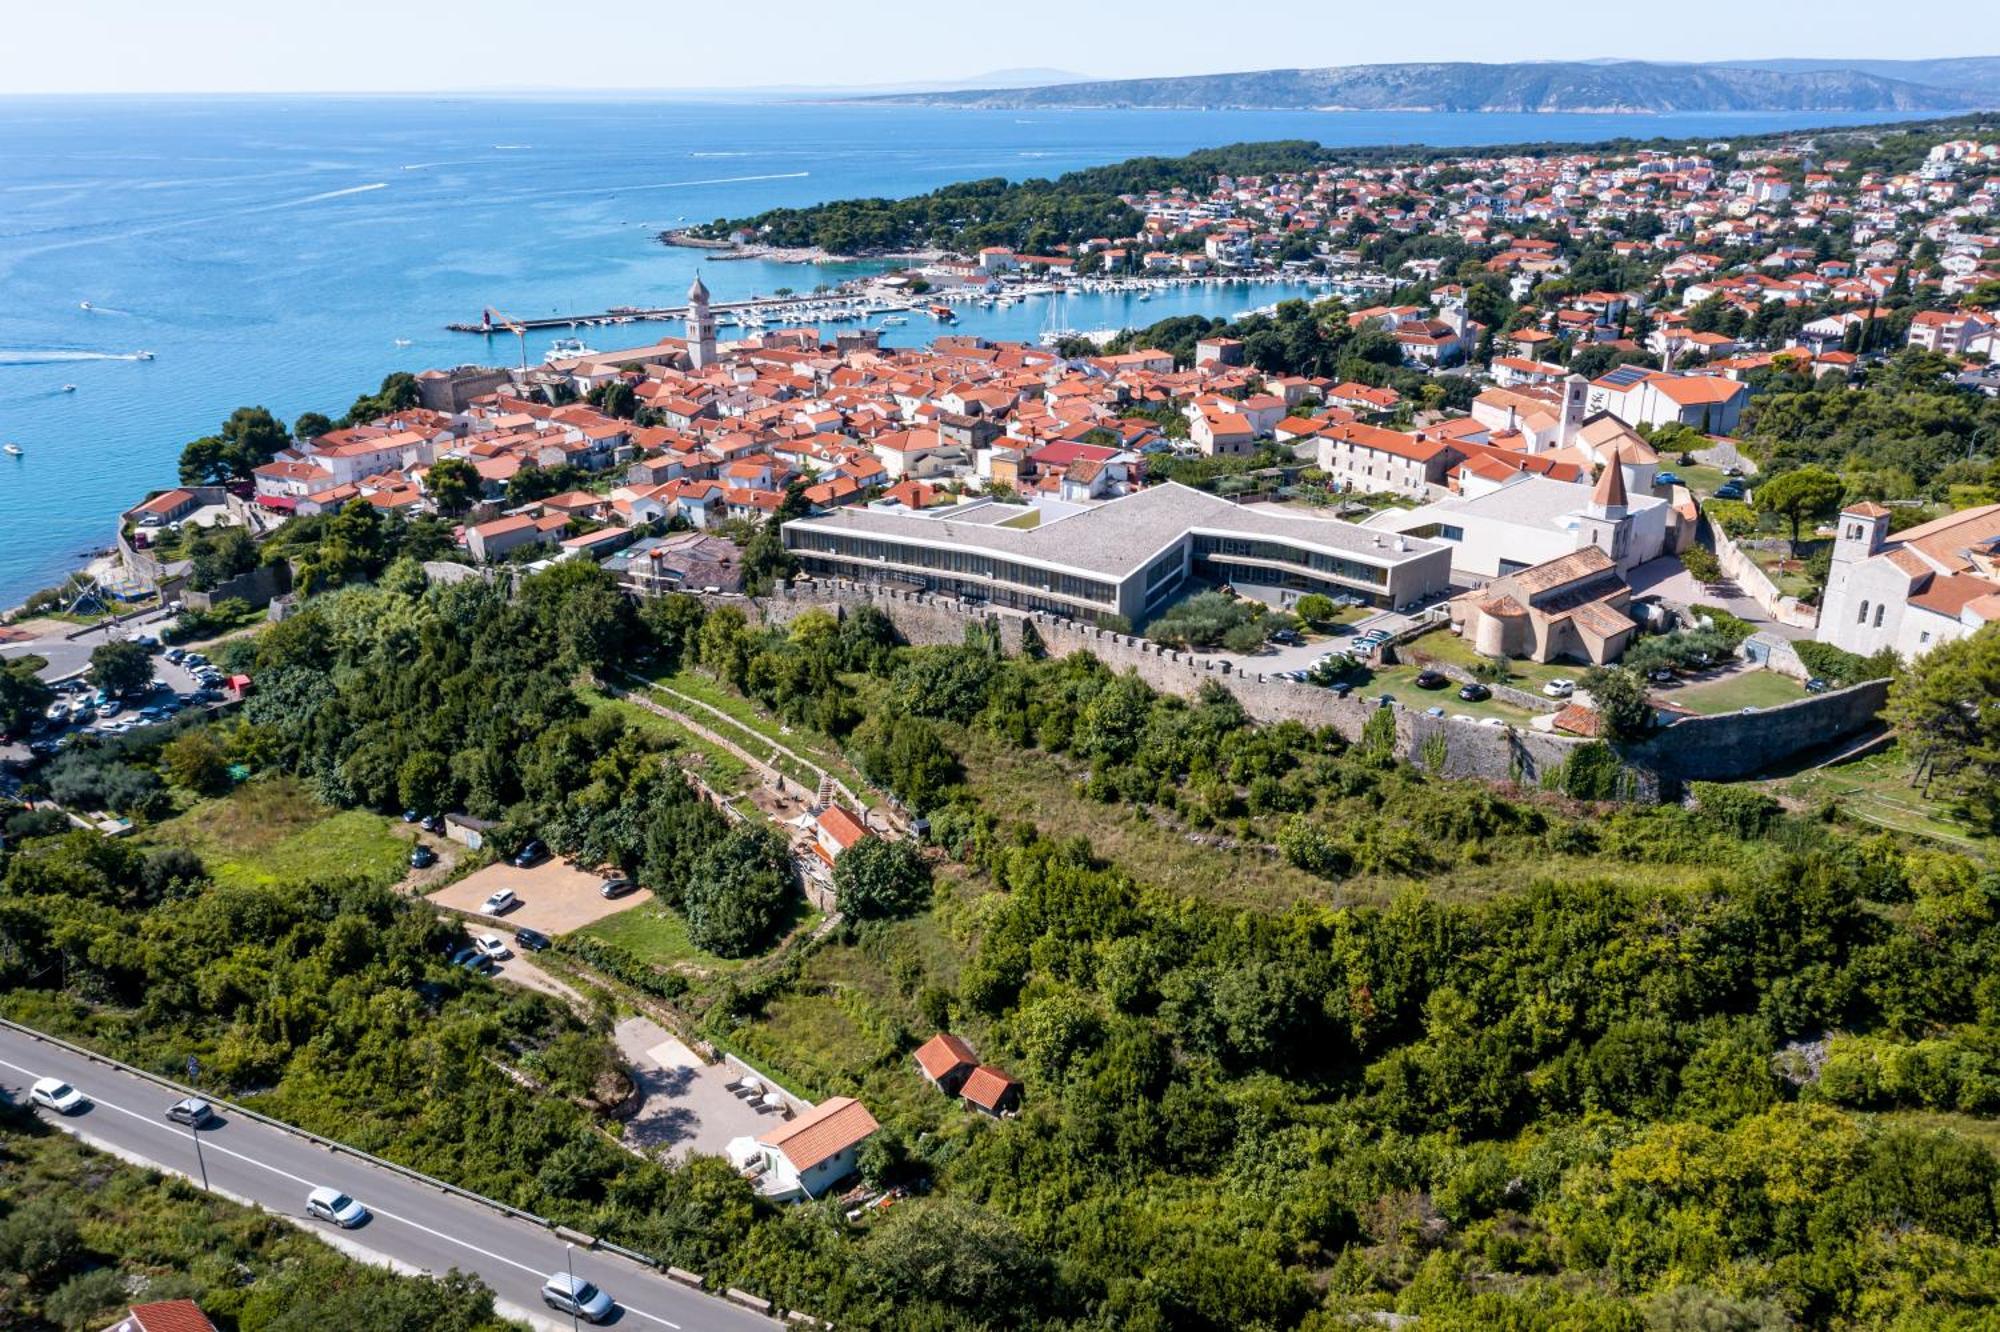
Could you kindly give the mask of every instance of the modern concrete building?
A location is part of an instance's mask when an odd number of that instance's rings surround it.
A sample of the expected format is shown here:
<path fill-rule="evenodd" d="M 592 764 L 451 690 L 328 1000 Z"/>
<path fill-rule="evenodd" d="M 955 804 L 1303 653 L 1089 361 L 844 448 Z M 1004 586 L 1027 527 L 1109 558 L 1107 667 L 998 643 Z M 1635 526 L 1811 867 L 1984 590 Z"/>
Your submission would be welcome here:
<path fill-rule="evenodd" d="M 1092 506 L 1046 500 L 1034 507 L 983 500 L 923 512 L 850 508 L 792 521 L 784 529 L 785 546 L 810 573 L 983 598 L 999 606 L 1079 617 L 1119 616 L 1136 625 L 1174 599 L 1189 581 L 1225 582 L 1284 606 L 1306 592 L 1349 593 L 1378 606 L 1403 607 L 1447 590 L 1452 554 L 1449 545 L 1268 505 L 1242 505 L 1171 482 Z"/>

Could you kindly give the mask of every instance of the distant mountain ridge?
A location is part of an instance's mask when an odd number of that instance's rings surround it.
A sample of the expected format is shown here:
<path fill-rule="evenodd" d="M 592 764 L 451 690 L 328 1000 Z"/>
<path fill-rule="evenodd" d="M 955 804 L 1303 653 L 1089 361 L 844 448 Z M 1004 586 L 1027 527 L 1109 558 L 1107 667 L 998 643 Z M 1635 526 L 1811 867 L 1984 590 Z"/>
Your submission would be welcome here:
<path fill-rule="evenodd" d="M 1854 68 L 1773 68 L 1768 65 L 1677 65 L 1640 62 L 1412 63 L 1260 71 L 1163 78 L 1073 82 L 1025 88 L 992 88 L 907 94 L 866 100 L 1009 109 L 1097 108 L 1416 111 L 1457 112 L 1679 113 L 1717 111 L 1900 112 L 1971 110 L 2000 105 L 2000 68 L 2000 61 L 1967 60 L 1909 63 L 1925 66 L 1965 66 L 1970 87 L 1924 84 Z"/>

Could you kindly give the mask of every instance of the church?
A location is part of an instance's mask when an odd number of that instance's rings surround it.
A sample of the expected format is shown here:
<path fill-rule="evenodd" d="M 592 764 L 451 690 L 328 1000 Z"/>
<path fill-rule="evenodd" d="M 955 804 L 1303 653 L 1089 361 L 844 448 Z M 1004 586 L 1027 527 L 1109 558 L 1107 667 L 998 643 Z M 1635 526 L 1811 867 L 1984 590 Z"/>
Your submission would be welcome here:
<path fill-rule="evenodd" d="M 1972 507 L 1892 535 L 1890 510 L 1873 502 L 1859 502 L 1841 511 L 1816 637 L 1823 641 L 1865 657 L 1888 647 L 1907 660 L 2000 618 L 2000 504 Z"/>

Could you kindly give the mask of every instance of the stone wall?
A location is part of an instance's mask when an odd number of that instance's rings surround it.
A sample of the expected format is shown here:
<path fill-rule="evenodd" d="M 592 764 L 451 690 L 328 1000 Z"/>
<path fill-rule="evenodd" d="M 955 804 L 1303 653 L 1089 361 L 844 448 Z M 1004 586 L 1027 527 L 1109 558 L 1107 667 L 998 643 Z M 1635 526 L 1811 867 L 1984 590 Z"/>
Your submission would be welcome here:
<path fill-rule="evenodd" d="M 1736 584 L 1743 594 L 1756 601 L 1776 622 L 1799 628 L 1813 628 L 1818 622 L 1817 608 L 1805 605 L 1792 596 L 1782 594 L 1767 573 L 1757 564 L 1748 551 L 1711 522 L 1709 526 L 1718 562 L 1724 577 Z"/>
<path fill-rule="evenodd" d="M 1778 706 L 1749 712 L 1690 718 L 1626 751 L 1627 760 L 1658 773 L 1665 794 L 1676 795 L 1683 783 L 1700 780 L 1725 781 L 1749 777 L 1789 757 L 1819 747 L 1874 726 L 1887 697 L 1889 681 L 1874 680 Z"/>
<path fill-rule="evenodd" d="M 265 607 L 274 599 L 288 592 L 292 585 L 290 564 L 281 562 L 263 565 L 232 578 L 207 591 L 190 590 L 185 593 L 185 603 L 193 609 L 205 612 L 212 610 L 216 604 L 233 599 L 245 601 L 253 608 Z"/>
<path fill-rule="evenodd" d="M 1230 662 L 1169 649 L 1138 637 L 1043 614 L 1022 615 L 936 596 L 838 580 L 801 581 L 762 599 L 718 598 L 741 606 L 757 621 L 780 625 L 813 608 L 839 613 L 871 605 L 889 616 L 905 639 L 916 646 L 960 644 L 970 623 L 997 628 L 1006 651 L 1019 651 L 1029 624 L 1051 656 L 1086 650 L 1117 671 L 1131 670 L 1155 689 L 1189 696 L 1211 680 L 1232 691 L 1250 717 L 1262 722 L 1294 720 L 1311 727 L 1330 726 L 1355 741 L 1378 703 L 1357 693 L 1342 700 L 1326 689 L 1239 671 Z M 1886 682 L 1874 681 L 1757 712 L 1690 718 L 1624 752 L 1642 799 L 1677 798 L 1689 780 L 1734 780 L 1873 725 L 1886 697 Z M 1398 755 L 1444 776 L 1534 782 L 1563 764 L 1587 741 L 1560 734 L 1441 718 L 1395 703 Z"/>
<path fill-rule="evenodd" d="M 1234 693 L 1248 715 L 1261 722 L 1293 720 L 1313 728 L 1331 726 L 1353 742 L 1380 704 L 1357 693 L 1343 699 L 1326 689 L 1237 670 L 1231 662 L 1167 648 L 1135 635 L 1104 630 L 1061 617 L 996 611 L 947 598 L 834 580 L 798 584 L 744 606 L 764 623 L 786 623 L 809 609 L 835 612 L 871 605 L 889 615 L 904 638 L 913 645 L 948 645 L 962 642 L 968 623 L 986 623 L 998 629 L 1003 646 L 1011 652 L 1021 649 L 1024 626 L 1031 625 L 1049 654 L 1059 657 L 1086 650 L 1116 671 L 1132 671 L 1156 690 L 1190 696 L 1211 680 Z M 1396 704 L 1398 753 L 1415 764 L 1436 766 L 1446 776 L 1533 781 L 1564 762 L 1584 741 L 1571 737 L 1436 717 Z"/>

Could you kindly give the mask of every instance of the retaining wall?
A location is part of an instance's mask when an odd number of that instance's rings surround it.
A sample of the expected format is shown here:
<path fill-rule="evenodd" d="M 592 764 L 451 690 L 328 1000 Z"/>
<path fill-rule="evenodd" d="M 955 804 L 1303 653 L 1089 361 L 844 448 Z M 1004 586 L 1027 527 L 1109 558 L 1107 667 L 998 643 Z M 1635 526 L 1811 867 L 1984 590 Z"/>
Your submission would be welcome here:
<path fill-rule="evenodd" d="M 1007 651 L 1019 651 L 1028 624 L 1054 657 L 1086 650 L 1116 671 L 1132 671 L 1155 689 L 1191 696 L 1211 680 L 1230 691 L 1253 719 L 1263 722 L 1294 720 L 1311 727 L 1330 726 L 1355 741 L 1379 704 L 1358 694 L 1343 699 L 1322 688 L 1239 671 L 1232 662 L 1169 649 L 1141 638 L 1042 613 L 1003 612 L 950 598 L 839 580 L 800 580 L 760 599 L 729 598 L 762 623 L 782 624 L 813 608 L 837 614 L 870 605 L 887 615 L 907 641 L 918 646 L 962 643 L 967 625 L 979 623 L 997 630 Z M 1886 695 L 1883 682 L 1871 682 L 1758 712 L 1688 719 L 1623 753 L 1636 772 L 1641 798 L 1676 798 L 1687 780 L 1734 780 L 1871 725 Z M 1395 703 L 1397 755 L 1446 776 L 1533 782 L 1568 760 L 1587 741 L 1553 733 L 1440 718 Z"/>

